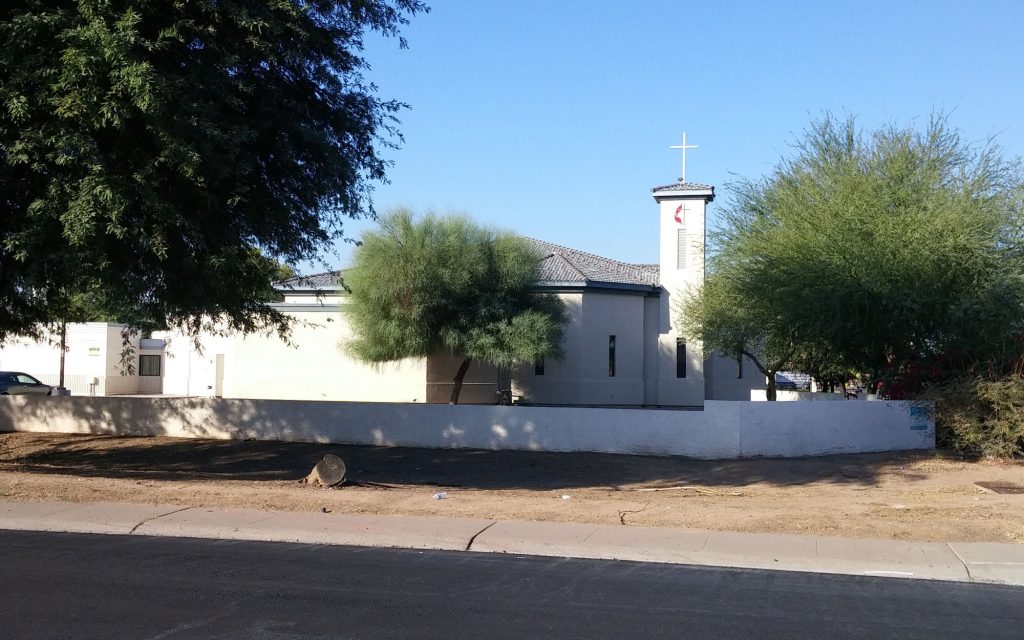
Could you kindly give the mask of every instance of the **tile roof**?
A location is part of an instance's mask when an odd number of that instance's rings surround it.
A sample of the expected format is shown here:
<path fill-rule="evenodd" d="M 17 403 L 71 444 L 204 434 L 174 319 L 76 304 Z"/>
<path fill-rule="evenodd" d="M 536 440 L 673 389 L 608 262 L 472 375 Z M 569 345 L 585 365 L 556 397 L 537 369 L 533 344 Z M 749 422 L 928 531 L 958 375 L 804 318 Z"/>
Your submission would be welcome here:
<path fill-rule="evenodd" d="M 281 290 L 314 290 L 331 291 L 339 289 L 339 284 L 343 289 L 345 286 L 342 277 L 343 271 L 328 271 L 324 272 L 306 275 L 299 275 L 275 283 L 275 288 Z"/>
<path fill-rule="evenodd" d="M 650 190 L 654 193 L 668 191 L 714 191 L 714 186 L 705 184 L 689 182 L 678 181 L 674 183 L 654 187 Z"/>
<path fill-rule="evenodd" d="M 581 286 L 613 287 L 623 285 L 627 287 L 657 288 L 659 279 L 659 266 L 655 264 L 641 264 L 625 263 L 531 238 L 524 238 L 542 257 L 538 283 L 542 287 L 561 286 Z M 342 271 L 329 271 L 320 273 L 296 276 L 274 284 L 278 290 L 296 290 L 337 291 L 345 288 Z"/>
<path fill-rule="evenodd" d="M 623 285 L 657 287 L 659 278 L 659 265 L 625 263 L 531 238 L 525 240 L 542 255 L 539 282 L 541 286 L 551 286 L 555 284 L 580 286 L 595 285 Z"/>

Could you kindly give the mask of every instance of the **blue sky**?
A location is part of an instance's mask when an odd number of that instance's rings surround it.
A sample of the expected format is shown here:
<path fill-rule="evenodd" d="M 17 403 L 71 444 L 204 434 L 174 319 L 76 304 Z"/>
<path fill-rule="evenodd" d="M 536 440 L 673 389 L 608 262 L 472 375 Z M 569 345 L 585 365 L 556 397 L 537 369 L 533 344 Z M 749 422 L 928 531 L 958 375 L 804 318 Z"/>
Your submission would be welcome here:
<path fill-rule="evenodd" d="M 405 101 L 411 107 L 400 115 L 404 146 L 385 153 L 394 163 L 389 184 L 377 186 L 374 200 L 379 213 L 393 207 L 465 211 L 480 221 L 567 246 L 630 262 L 657 262 L 657 211 L 649 190 L 679 177 L 679 152 L 670 150 L 685 129 L 689 142 L 701 146 L 688 154 L 687 179 L 716 185 L 719 195 L 708 214 L 712 217 L 729 196 L 726 184 L 738 176 L 756 177 L 770 171 L 805 125 L 825 112 L 855 115 L 864 127 L 926 120 L 934 109 L 946 111 L 969 140 L 981 143 L 993 135 L 1011 156 L 1024 155 L 1024 45 L 1021 41 L 1024 1 L 849 1 L 809 2 L 561 1 L 473 2 L 466 0 L 433 0 L 431 13 L 414 17 L 404 33 L 410 48 L 401 51 L 394 40 L 368 38 L 366 55 L 373 68 L 365 76 L 379 87 L 380 95 Z M 352 248 L 343 244 L 328 265 L 344 266 Z M 369 222 L 349 224 L 348 234 L 357 237 Z"/>

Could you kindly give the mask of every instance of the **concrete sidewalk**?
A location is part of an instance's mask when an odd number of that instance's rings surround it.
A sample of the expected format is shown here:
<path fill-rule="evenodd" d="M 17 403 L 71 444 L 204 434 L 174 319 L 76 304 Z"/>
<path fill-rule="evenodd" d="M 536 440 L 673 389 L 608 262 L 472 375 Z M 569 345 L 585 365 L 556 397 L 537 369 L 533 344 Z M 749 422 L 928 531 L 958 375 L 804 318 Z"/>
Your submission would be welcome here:
<path fill-rule="evenodd" d="M 166 536 L 466 551 L 672 563 L 692 565 L 783 570 L 1024 585 L 1024 545 L 989 543 L 926 543 L 672 529 L 451 518 L 380 516 L 245 510 L 217 510 L 191 507 L 110 503 L 0 502 L 0 529 Z"/>

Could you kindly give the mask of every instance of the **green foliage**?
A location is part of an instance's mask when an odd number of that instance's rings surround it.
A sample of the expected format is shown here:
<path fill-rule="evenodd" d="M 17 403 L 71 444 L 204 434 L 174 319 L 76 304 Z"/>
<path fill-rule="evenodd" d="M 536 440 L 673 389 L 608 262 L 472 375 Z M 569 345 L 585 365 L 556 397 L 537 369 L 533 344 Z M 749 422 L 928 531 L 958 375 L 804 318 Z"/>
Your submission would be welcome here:
<path fill-rule="evenodd" d="M 874 382 L 884 373 L 937 354 L 957 358 L 964 369 L 979 363 L 1009 363 L 1021 353 L 1018 337 L 1024 333 L 1024 264 L 1021 239 L 1021 176 L 1018 165 L 1002 160 L 996 146 L 971 147 L 938 116 L 923 129 L 887 127 L 864 136 L 850 119 L 841 122 L 829 117 L 812 125 L 795 147 L 795 157 L 782 162 L 767 178 L 735 184 L 735 198 L 715 234 L 707 281 L 693 308 L 711 305 L 729 310 L 722 322 L 733 329 L 705 328 L 712 310 L 696 314 L 685 322 L 713 348 L 735 352 L 736 345 L 760 340 L 775 354 L 793 353 L 792 363 L 814 363 L 824 372 L 858 371 Z"/>
<path fill-rule="evenodd" d="M 393 36 L 410 15 L 426 9 L 418 0 L 278 0 L 266 2 L 203 0 L 80 0 L 64 2 L 8 0 L 0 9 L 0 341 L 12 333 L 31 333 L 56 317 L 67 296 L 85 291 L 105 313 L 130 323 L 160 322 L 194 333 L 204 325 L 247 331 L 271 327 L 286 332 L 289 318 L 267 306 L 275 297 L 269 285 L 280 261 L 291 262 L 312 258 L 341 236 L 343 220 L 372 213 L 368 199 L 371 181 L 384 180 L 387 163 L 377 152 L 396 137 L 394 114 L 404 105 L 379 99 L 363 80 L 362 37 L 369 30 Z"/>
<path fill-rule="evenodd" d="M 995 457 L 1012 457 L 1024 454 L 1024 379 L 1017 374 L 994 379 L 966 376 L 927 386 L 920 397 L 936 401 L 937 440 L 940 446 L 946 446 L 969 453 Z"/>
<path fill-rule="evenodd" d="M 792 363 L 797 348 L 795 338 L 778 316 L 772 314 L 770 308 L 747 303 L 743 291 L 742 284 L 725 272 L 718 272 L 707 277 L 703 287 L 685 298 L 676 310 L 684 335 L 689 343 L 701 343 L 706 350 L 713 351 L 738 359 L 745 356 L 752 361 L 768 382 L 768 399 L 774 400 L 774 374 Z"/>
<path fill-rule="evenodd" d="M 541 258 L 521 237 L 478 226 L 466 216 L 452 215 L 441 217 L 429 213 L 416 220 L 408 210 L 397 209 L 380 220 L 380 230 L 365 233 L 344 279 L 352 294 L 344 307 L 355 336 L 348 347 L 357 358 L 370 362 L 384 362 L 448 351 L 468 359 L 477 359 L 501 367 L 561 356 L 560 346 L 566 313 L 559 298 L 533 291 Z"/>

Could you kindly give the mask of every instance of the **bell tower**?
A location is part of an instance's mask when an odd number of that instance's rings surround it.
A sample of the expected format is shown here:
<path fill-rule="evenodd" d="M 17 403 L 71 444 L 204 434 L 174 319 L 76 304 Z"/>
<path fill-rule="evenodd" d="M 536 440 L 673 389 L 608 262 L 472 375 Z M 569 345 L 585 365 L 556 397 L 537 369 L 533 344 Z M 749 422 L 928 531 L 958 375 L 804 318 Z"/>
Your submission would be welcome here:
<path fill-rule="evenodd" d="M 660 288 L 658 334 L 658 405 L 702 406 L 705 398 L 704 367 L 704 355 L 701 344 L 685 343 L 677 320 L 679 303 L 687 293 L 701 286 L 704 280 L 705 221 L 707 205 L 714 200 L 714 186 L 686 181 L 685 153 L 697 145 L 687 145 L 683 133 L 683 145 L 671 147 L 681 149 L 683 154 L 682 173 L 677 182 L 652 188 L 652 194 L 658 206 L 659 226 L 659 282 Z"/>

